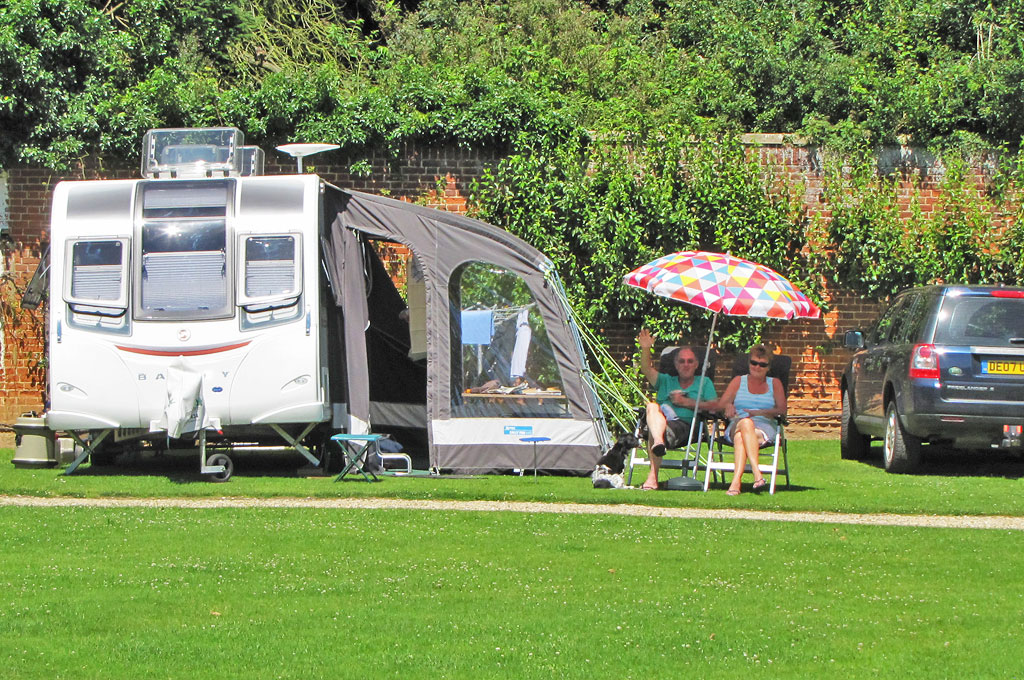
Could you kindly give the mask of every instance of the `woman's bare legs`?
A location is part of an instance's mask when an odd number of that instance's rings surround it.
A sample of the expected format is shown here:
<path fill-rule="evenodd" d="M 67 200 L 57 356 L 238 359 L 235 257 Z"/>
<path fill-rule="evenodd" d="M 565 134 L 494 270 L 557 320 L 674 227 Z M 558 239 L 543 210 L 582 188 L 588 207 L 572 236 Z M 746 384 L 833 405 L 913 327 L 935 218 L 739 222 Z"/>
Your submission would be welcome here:
<path fill-rule="evenodd" d="M 754 426 L 753 420 L 749 418 L 743 418 L 737 423 L 733 433 L 734 449 L 734 473 L 729 488 L 729 492 L 739 492 L 745 467 L 748 461 L 751 466 L 755 484 L 759 481 L 764 479 L 759 469 L 759 449 L 761 441 L 761 436 Z"/>

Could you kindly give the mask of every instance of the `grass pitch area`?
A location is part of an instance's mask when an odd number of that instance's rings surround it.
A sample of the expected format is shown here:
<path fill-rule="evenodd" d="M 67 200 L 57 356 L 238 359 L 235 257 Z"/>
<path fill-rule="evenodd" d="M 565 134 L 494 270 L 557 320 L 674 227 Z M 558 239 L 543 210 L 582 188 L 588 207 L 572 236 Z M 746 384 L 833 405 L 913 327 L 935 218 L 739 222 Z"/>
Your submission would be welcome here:
<path fill-rule="evenodd" d="M 753 672 L 766 677 L 1015 677 L 1024 648 L 1024 594 L 1018 586 L 1024 569 L 1021 532 L 598 516 L 393 510 L 0 508 L 2 569 L 0 581 L 0 676 L 15 678 L 357 678 L 383 676 L 414 678 L 733 678 Z"/>
<path fill-rule="evenodd" d="M 782 479 L 776 495 L 746 493 L 734 498 L 725 496 L 726 483 L 714 484 L 710 493 L 688 491 L 594 490 L 588 477 L 481 476 L 472 478 L 388 477 L 375 484 L 351 477 L 337 484 L 332 477 L 300 477 L 295 473 L 306 461 L 296 454 L 261 456 L 246 453 L 236 457 L 236 474 L 225 484 L 212 484 L 199 476 L 197 456 L 145 457 L 98 469 L 85 464 L 69 477 L 59 469 L 30 470 L 16 469 L 9 463 L 14 452 L 0 450 L 0 493 L 41 496 L 114 497 L 387 497 L 391 498 L 641 504 L 662 507 L 739 508 L 782 510 L 963 515 L 1024 515 L 1024 463 L 1019 456 L 995 453 L 971 454 L 931 451 L 919 475 L 889 475 L 880 468 L 880 445 L 874 447 L 875 458 L 864 461 L 840 461 L 837 442 L 824 440 L 791 441 L 789 453 L 792 484 L 787 490 Z M 641 485 L 648 469 L 638 466 L 633 479 L 634 485 Z M 746 475 L 744 489 L 750 490 L 751 476 Z M 663 472 L 663 479 L 679 472 Z"/>

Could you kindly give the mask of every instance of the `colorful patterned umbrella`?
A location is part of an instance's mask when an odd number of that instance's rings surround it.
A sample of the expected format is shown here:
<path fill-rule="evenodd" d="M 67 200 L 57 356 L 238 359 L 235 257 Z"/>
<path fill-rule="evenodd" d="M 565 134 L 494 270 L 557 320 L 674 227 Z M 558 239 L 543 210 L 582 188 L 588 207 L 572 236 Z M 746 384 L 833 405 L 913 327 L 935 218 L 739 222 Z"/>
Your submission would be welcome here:
<path fill-rule="evenodd" d="M 624 277 L 624 283 L 671 299 L 675 299 L 719 313 L 730 315 L 787 319 L 796 318 L 820 318 L 820 310 L 789 281 L 768 267 L 726 254 L 698 251 L 684 251 L 662 257 L 636 269 Z"/>
<path fill-rule="evenodd" d="M 719 313 L 730 315 L 787 319 L 800 318 L 820 318 L 820 310 L 789 281 L 768 267 L 726 254 L 698 251 L 684 251 L 665 256 L 640 267 L 625 276 L 624 283 L 667 298 L 679 300 L 714 312 L 709 338 L 700 378 L 705 376 L 713 338 Z M 686 451 L 688 457 L 693 444 L 697 418 L 692 420 Z M 685 471 L 675 487 L 670 479 L 667 488 L 688 488 L 684 483 Z M 700 402 L 698 397 L 694 410 L 698 409 Z"/>

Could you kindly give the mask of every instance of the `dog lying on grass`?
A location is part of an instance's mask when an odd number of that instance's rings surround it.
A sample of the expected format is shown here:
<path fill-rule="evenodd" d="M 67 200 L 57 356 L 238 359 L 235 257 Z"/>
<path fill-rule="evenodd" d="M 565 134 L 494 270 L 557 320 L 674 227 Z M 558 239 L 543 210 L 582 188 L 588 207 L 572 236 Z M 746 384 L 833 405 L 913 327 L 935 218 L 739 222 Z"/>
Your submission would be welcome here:
<path fill-rule="evenodd" d="M 639 440 L 632 434 L 626 434 L 619 437 L 615 444 L 603 455 L 599 458 L 592 473 L 592 483 L 594 488 L 626 488 L 623 478 L 623 474 L 626 457 L 631 450 L 639 446 Z"/>

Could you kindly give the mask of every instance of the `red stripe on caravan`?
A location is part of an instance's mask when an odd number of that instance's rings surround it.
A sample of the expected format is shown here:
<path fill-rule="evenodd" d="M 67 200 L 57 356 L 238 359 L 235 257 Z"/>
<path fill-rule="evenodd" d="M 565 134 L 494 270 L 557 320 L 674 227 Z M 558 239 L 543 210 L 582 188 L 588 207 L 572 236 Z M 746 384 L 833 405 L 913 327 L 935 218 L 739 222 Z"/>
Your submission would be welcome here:
<path fill-rule="evenodd" d="M 251 341 L 222 346 L 191 350 L 158 350 L 124 346 L 115 346 L 120 350 L 128 352 L 152 356 L 195 356 L 212 354 L 231 350 L 243 347 L 251 343 Z"/>

